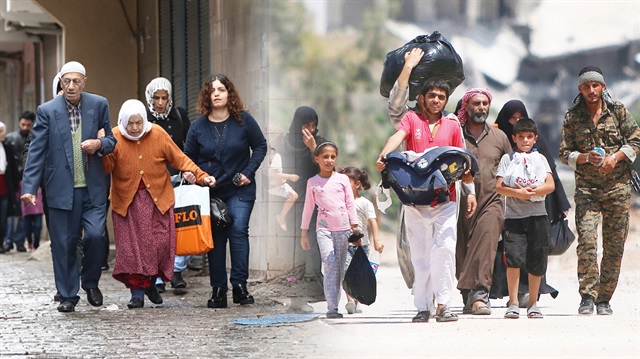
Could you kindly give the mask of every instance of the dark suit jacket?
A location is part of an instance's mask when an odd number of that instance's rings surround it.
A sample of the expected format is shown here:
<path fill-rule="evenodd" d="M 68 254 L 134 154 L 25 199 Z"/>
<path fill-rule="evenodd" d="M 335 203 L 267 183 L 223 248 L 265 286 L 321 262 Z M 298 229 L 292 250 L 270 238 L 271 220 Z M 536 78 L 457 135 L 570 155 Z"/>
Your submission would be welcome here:
<path fill-rule="evenodd" d="M 41 105 L 37 108 L 35 124 L 31 131 L 32 136 L 24 171 L 22 193 L 36 194 L 41 178 L 44 174 L 44 185 L 48 207 L 71 211 L 73 200 L 73 185 L 74 179 L 73 151 L 81 151 L 80 148 L 72 148 L 72 140 L 68 114 L 64 96 L 57 97 Z M 100 155 L 113 152 L 116 142 L 111 130 L 108 101 L 103 97 L 85 92 L 81 95 L 82 120 L 82 141 L 97 138 L 97 132 L 101 129 L 105 129 L 105 137 L 101 138 L 102 147 L 100 151 L 91 156 L 83 155 L 83 168 L 92 205 L 99 205 L 106 203 L 108 190 Z"/>

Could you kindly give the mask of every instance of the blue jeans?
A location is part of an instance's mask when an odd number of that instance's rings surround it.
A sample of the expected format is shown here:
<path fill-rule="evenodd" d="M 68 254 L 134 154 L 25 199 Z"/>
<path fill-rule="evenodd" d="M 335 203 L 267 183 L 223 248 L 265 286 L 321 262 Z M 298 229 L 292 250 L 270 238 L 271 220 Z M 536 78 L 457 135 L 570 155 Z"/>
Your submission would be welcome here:
<path fill-rule="evenodd" d="M 24 218 L 21 216 L 6 216 L 6 232 L 5 243 L 8 244 L 14 243 L 19 246 L 24 244 L 25 240 L 24 225 Z"/>
<path fill-rule="evenodd" d="M 227 281 L 226 258 L 227 241 L 229 243 L 231 264 L 230 281 L 232 285 L 246 284 L 248 278 L 249 268 L 249 222 L 251 214 L 255 201 L 244 201 L 240 200 L 239 195 L 235 194 L 223 200 L 228 208 L 230 215 L 233 219 L 233 223 L 230 227 L 220 230 L 213 230 L 214 249 L 208 252 L 208 257 L 210 277 L 210 283 L 212 287 L 219 287 L 223 289 L 228 289 Z"/>

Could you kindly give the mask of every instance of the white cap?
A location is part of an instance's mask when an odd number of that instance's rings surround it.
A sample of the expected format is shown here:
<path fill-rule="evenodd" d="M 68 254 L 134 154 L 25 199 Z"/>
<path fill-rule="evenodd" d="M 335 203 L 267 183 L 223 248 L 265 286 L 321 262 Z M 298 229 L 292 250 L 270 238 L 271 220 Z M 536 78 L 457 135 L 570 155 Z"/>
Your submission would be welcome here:
<path fill-rule="evenodd" d="M 74 72 L 76 73 L 80 73 L 85 76 L 86 76 L 86 71 L 84 66 L 80 63 L 76 61 L 70 61 L 63 65 L 58 75 L 60 77 L 64 76 L 65 74 Z"/>

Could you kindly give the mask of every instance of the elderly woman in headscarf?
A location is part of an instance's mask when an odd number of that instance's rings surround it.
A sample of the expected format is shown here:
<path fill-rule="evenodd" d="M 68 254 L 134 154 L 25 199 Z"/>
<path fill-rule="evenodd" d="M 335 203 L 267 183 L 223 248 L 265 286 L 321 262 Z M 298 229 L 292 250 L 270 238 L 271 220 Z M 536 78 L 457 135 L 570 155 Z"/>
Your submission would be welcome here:
<path fill-rule="evenodd" d="M 175 200 L 169 174 L 166 168 L 167 164 L 179 170 L 193 172 L 199 185 L 215 186 L 215 179 L 200 169 L 181 151 L 162 128 L 149 122 L 145 106 L 139 100 L 127 100 L 121 107 L 118 118 L 118 127 L 113 130 L 114 137 L 119 141 L 113 153 L 103 157 L 103 167 L 106 173 L 111 173 L 111 190 L 110 194 L 116 247 L 116 254 L 113 277 L 131 290 L 131 299 L 127 306 L 131 309 L 143 307 L 145 294 L 156 304 L 162 303 L 162 299 L 154 284 L 157 276 L 165 281 L 171 280 L 173 273 L 176 239 L 173 207 Z"/>
<path fill-rule="evenodd" d="M 544 134 L 540 133 L 534 147 L 534 151 L 540 152 L 546 159 L 551 169 L 555 187 L 555 191 L 545 197 L 545 201 L 548 217 L 550 221 L 563 218 L 571 207 L 561 182 L 557 174 L 554 156 L 550 152 L 544 139 Z M 514 151 L 516 150 L 517 146 L 512 136 L 513 132 L 513 125 L 521 118 L 528 118 L 529 116 L 525 106 L 520 100 L 509 100 L 502 108 L 499 113 L 495 122 L 498 127 L 506 134 Z M 506 266 L 502 261 L 502 251 L 503 247 L 502 240 L 499 244 L 493 276 L 493 284 L 491 289 L 490 298 L 501 298 L 508 295 L 506 276 Z M 526 306 L 528 299 L 524 296 L 528 296 L 528 279 L 526 270 L 521 267 L 520 285 L 518 293 L 520 298 L 519 303 Z M 546 284 L 546 274 L 542 279 L 539 294 L 551 294 L 554 299 L 558 295 L 558 291 L 552 287 Z"/>

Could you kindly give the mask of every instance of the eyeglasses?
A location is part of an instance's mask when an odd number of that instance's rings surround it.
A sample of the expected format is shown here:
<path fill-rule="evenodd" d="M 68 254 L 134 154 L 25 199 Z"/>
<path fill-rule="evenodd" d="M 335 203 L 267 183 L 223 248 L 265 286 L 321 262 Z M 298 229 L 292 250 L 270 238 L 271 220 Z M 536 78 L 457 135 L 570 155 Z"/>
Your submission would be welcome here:
<path fill-rule="evenodd" d="M 80 85 L 84 80 L 84 78 L 74 78 L 72 79 L 68 78 L 64 78 L 60 80 L 66 85 L 68 85 L 72 82 L 76 85 Z"/>

